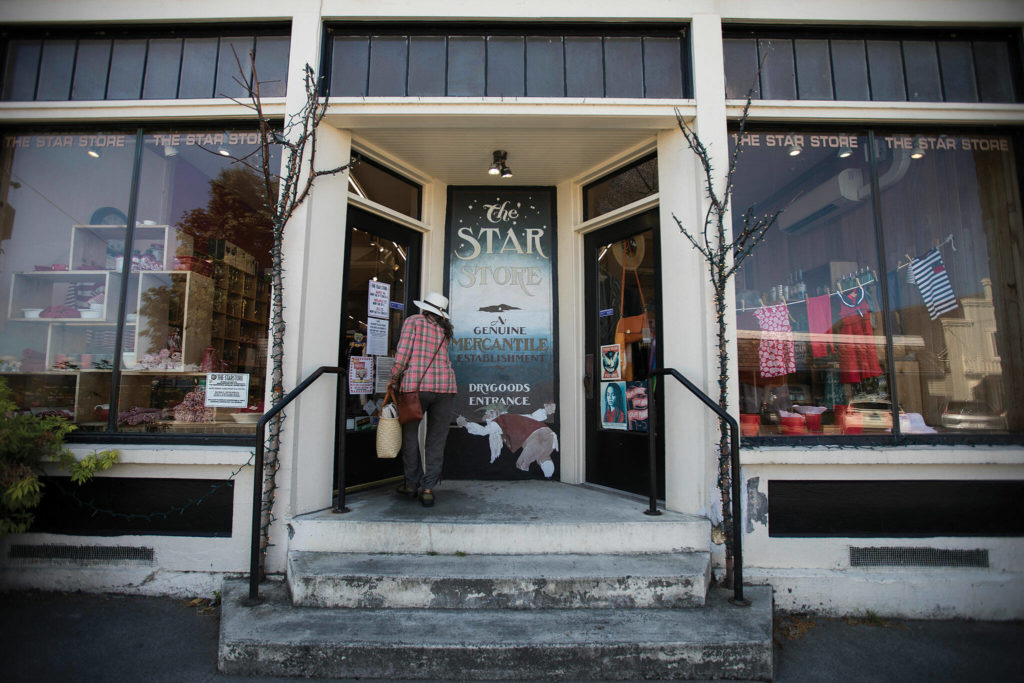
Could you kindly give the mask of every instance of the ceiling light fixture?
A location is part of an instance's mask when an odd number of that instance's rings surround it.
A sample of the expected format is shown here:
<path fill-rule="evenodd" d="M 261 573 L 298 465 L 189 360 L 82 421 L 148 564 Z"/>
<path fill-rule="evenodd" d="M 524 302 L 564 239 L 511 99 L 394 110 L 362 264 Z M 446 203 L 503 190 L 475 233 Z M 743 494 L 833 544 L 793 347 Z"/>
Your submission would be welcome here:
<path fill-rule="evenodd" d="M 100 158 L 100 153 L 96 150 L 92 148 L 91 148 L 86 151 L 87 155 L 93 158 Z"/>
<path fill-rule="evenodd" d="M 848 158 L 853 155 L 853 150 L 849 146 L 845 146 L 840 149 L 838 153 L 838 157 L 843 159 Z"/>
<path fill-rule="evenodd" d="M 164 145 L 163 150 L 164 156 L 168 158 L 172 157 L 177 156 L 179 152 L 177 147 L 170 145 Z"/>
<path fill-rule="evenodd" d="M 798 145 L 794 144 L 788 147 L 787 152 L 789 156 L 794 157 L 800 155 L 802 151 L 802 147 Z"/>
<path fill-rule="evenodd" d="M 491 165 L 488 170 L 488 174 L 494 176 L 499 176 L 502 178 L 512 177 L 513 174 L 507 165 L 507 152 L 503 150 L 495 150 L 493 153 L 493 160 Z"/>
<path fill-rule="evenodd" d="M 217 150 L 218 154 L 225 156 L 231 156 L 230 148 L 225 145 L 221 145 Z"/>

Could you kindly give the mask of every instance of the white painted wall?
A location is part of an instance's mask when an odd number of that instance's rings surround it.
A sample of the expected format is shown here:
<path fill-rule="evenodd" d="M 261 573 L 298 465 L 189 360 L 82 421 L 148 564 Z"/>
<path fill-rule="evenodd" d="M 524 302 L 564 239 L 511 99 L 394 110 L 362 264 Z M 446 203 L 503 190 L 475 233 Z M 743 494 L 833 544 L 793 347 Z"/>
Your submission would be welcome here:
<path fill-rule="evenodd" d="M 900 449 L 841 449 L 821 447 L 813 449 L 758 449 L 745 451 L 744 480 L 751 483 L 751 491 L 744 487 L 744 521 L 747 532 L 744 537 L 745 582 L 774 586 L 776 606 L 787 610 L 843 614 L 871 612 L 885 616 L 911 618 L 936 618 L 1019 619 L 1024 612 L 1024 539 L 988 537 L 869 538 L 770 538 L 767 518 L 750 510 L 765 505 L 770 480 L 1020 480 L 1022 472 L 1020 449 L 1000 447 L 911 447 Z M 986 569 L 927 567 L 851 567 L 849 563 L 849 547 L 907 547 L 989 551 L 990 567 Z"/>
<path fill-rule="evenodd" d="M 240 447 L 211 448 L 194 446 L 118 446 L 120 453 L 119 464 L 96 477 L 233 480 L 234 510 L 230 538 L 157 535 L 85 536 L 33 533 L 0 538 L 0 589 L 80 590 L 182 595 L 213 595 L 224 575 L 241 575 L 248 572 L 250 515 L 247 511 L 252 504 L 253 470 L 251 463 L 251 449 Z M 127 562 L 19 560 L 8 557 L 11 545 L 93 546 L 128 546 L 154 549 L 154 563 Z M 94 448 L 76 445 L 70 449 L 78 458 L 89 454 Z"/>

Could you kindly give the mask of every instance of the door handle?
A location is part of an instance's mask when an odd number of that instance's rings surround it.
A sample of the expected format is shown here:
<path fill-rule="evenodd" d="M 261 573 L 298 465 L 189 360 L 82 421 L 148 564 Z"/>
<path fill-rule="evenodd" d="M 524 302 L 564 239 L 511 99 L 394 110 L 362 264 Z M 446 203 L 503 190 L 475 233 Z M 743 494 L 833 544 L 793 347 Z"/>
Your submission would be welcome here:
<path fill-rule="evenodd" d="M 593 371 L 593 354 L 585 354 L 585 367 L 583 381 L 584 390 L 586 399 L 589 400 L 593 399 L 593 384 L 594 380 Z"/>

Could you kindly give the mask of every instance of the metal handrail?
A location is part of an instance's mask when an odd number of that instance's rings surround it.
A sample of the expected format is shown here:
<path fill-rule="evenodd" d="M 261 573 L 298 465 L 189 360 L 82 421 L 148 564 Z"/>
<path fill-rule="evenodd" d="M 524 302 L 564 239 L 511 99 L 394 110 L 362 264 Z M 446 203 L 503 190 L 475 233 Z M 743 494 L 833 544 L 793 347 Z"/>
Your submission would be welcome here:
<path fill-rule="evenodd" d="M 738 441 L 739 427 L 735 419 L 695 385 L 673 368 L 664 368 L 650 371 L 648 379 L 660 375 L 671 375 L 713 411 L 728 425 L 730 433 L 733 547 L 733 582 L 734 596 L 730 601 L 735 605 L 750 606 L 750 601 L 743 598 L 742 561 L 742 527 L 739 523 L 741 518 L 741 484 Z M 652 386 L 648 392 L 648 428 L 650 483 L 649 508 L 644 514 L 659 515 L 656 503 L 656 445 L 657 413 L 655 407 L 655 392 Z"/>
<path fill-rule="evenodd" d="M 341 512 L 346 511 L 344 504 L 344 445 L 345 405 L 343 384 L 346 372 L 344 368 L 336 366 L 322 366 L 317 369 L 287 394 L 258 420 L 254 468 L 249 593 L 248 600 L 251 604 L 259 602 L 259 555 L 260 519 L 262 510 L 265 440 L 265 431 L 267 423 L 279 413 L 322 375 L 327 374 L 339 374 L 337 394 L 337 418 L 335 430 L 335 453 L 340 501 L 335 510 Z"/>

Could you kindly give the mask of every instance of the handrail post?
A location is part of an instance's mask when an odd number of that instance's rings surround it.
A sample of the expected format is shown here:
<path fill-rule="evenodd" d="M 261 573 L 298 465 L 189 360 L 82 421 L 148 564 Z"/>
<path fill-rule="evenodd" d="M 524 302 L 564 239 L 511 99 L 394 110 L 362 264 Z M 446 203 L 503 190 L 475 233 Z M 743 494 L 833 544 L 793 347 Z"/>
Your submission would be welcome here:
<path fill-rule="evenodd" d="M 260 425 L 257 435 L 258 439 L 255 451 L 252 516 L 249 591 L 247 604 L 253 605 L 260 603 L 259 592 L 259 544 L 260 520 L 262 504 L 262 478 L 264 467 L 264 431 L 265 425 Z"/>
<path fill-rule="evenodd" d="M 649 467 L 649 508 L 643 512 L 650 516 L 658 516 L 662 514 L 657 508 L 656 496 L 657 492 L 657 466 L 656 447 L 657 413 L 654 392 L 654 375 L 650 375 L 647 380 L 648 420 L 648 445 Z"/>
<path fill-rule="evenodd" d="M 265 451 L 266 427 L 269 422 L 317 379 L 325 373 L 332 373 L 344 377 L 346 369 L 336 366 L 320 366 L 274 405 L 257 421 L 254 460 L 252 523 L 250 558 L 249 594 L 244 603 L 251 606 L 260 603 L 259 590 L 260 574 L 259 570 L 261 517 L 262 509 L 263 480 L 265 465 Z"/>
<path fill-rule="evenodd" d="M 347 375 L 343 370 L 338 373 L 336 395 L 336 411 L 335 444 L 334 452 L 335 456 L 336 486 L 338 493 L 337 501 L 332 511 L 336 513 L 346 513 L 350 511 L 345 504 L 345 489 L 346 485 L 345 464 L 345 453 L 344 442 L 346 437 L 347 407 L 346 403 L 347 381 Z"/>
<path fill-rule="evenodd" d="M 735 419 L 695 385 L 673 368 L 663 368 L 649 372 L 648 382 L 658 375 L 671 375 L 718 416 L 728 427 L 730 438 L 731 499 L 733 542 L 733 584 L 734 596 L 729 600 L 733 605 L 748 606 L 752 603 L 743 597 L 742 525 L 741 521 L 742 509 L 740 496 L 742 492 L 739 452 L 739 425 Z M 649 422 L 651 426 L 650 443 L 653 443 L 653 427 L 656 423 L 656 413 L 654 409 L 654 392 L 649 390 Z M 651 491 L 652 501 L 654 500 L 654 481 L 652 477 Z"/>
<path fill-rule="evenodd" d="M 731 473 L 733 544 L 734 553 L 733 572 L 733 585 L 734 595 L 729 602 L 739 606 L 750 606 L 750 601 L 743 598 L 742 532 L 743 534 L 741 496 L 742 488 L 738 441 L 738 425 L 733 417 L 728 416 L 727 422 L 730 433 L 730 465 Z"/>

